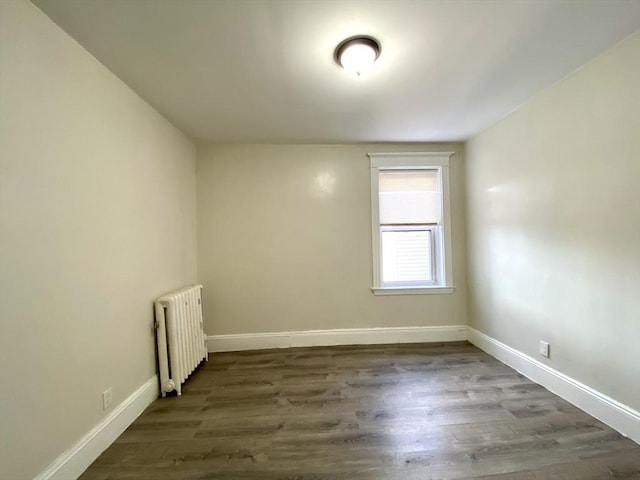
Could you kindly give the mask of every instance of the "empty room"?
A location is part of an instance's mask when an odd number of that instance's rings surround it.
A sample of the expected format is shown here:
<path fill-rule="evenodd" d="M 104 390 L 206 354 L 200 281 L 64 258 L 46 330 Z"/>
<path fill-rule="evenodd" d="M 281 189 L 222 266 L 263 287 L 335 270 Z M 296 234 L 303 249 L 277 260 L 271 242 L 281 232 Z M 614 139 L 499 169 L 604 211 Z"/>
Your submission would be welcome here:
<path fill-rule="evenodd" d="M 640 0 L 0 0 L 0 480 L 426 480 L 430 479 L 541 480 L 640 479 Z"/>

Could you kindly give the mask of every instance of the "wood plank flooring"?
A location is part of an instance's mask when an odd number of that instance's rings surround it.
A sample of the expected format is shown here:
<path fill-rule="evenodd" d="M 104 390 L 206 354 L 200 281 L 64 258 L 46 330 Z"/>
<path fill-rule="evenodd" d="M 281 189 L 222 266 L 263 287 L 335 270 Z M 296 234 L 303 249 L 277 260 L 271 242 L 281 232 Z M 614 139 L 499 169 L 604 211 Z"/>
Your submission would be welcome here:
<path fill-rule="evenodd" d="M 640 479 L 640 446 L 466 342 L 457 343 L 322 347 L 211 354 L 210 359 L 185 384 L 182 396 L 156 400 L 83 475 L 81 480 L 199 480 L 216 479 L 239 480 L 316 480 L 327 479 L 374 480 L 481 479 L 487 480 L 594 479 Z"/>

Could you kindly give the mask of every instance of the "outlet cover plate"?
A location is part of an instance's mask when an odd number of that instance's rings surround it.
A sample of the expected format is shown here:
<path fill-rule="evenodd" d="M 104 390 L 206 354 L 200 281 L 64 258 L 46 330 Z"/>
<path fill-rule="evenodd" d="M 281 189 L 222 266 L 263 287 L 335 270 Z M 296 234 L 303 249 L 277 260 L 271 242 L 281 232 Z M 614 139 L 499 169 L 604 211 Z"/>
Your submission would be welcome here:
<path fill-rule="evenodd" d="M 547 358 L 549 358 L 550 354 L 550 347 L 549 343 L 541 340 L 539 346 L 539 353 L 543 356 Z"/>
<path fill-rule="evenodd" d="M 112 388 L 110 387 L 102 393 L 103 405 L 103 410 L 107 409 L 111 406 L 112 402 Z"/>

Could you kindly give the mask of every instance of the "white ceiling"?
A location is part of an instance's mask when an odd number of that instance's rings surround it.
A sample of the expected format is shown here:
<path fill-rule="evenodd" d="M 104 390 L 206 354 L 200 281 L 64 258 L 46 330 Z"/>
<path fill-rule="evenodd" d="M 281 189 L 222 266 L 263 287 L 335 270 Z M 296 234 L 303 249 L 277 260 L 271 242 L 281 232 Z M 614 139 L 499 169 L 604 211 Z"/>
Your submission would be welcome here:
<path fill-rule="evenodd" d="M 132 88 L 192 138 L 224 142 L 309 143 L 448 141 L 466 139 L 485 129 L 543 89 L 640 28 L 640 0 L 173 0 L 33 0 L 44 12 Z M 333 50 L 342 39 L 357 34 L 373 35 L 380 41 L 383 50 L 373 72 L 363 78 L 352 77 L 334 63 Z"/>

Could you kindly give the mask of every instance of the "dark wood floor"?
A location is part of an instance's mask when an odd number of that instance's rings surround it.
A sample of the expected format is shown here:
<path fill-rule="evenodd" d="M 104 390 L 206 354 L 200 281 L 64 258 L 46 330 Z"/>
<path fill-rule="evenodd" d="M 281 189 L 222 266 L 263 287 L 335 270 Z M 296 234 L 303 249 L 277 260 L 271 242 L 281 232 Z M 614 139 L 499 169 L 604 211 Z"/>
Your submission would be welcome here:
<path fill-rule="evenodd" d="M 157 400 L 80 478 L 84 480 L 155 479 L 302 480 L 338 479 L 363 480 L 490 479 L 640 479 L 640 446 L 469 344 L 457 343 L 304 348 L 216 354 L 185 384 L 182 396 Z"/>

